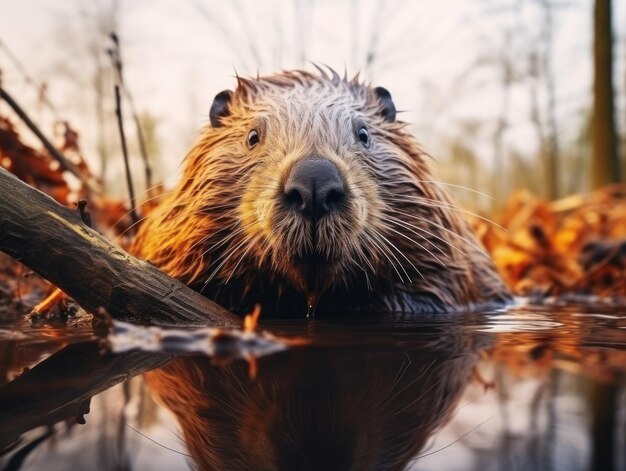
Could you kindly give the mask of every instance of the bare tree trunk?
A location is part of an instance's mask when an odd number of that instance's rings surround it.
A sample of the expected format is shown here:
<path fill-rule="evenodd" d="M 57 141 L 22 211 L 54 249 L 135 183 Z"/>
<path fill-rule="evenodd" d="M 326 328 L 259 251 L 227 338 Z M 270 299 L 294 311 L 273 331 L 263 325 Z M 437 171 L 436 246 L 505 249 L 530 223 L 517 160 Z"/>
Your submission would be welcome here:
<path fill-rule="evenodd" d="M 597 188 L 608 183 L 617 182 L 621 180 L 615 124 L 613 80 L 612 73 L 613 67 L 613 42 L 611 6 L 611 0 L 595 0 L 594 17 L 594 110 L 592 128 L 593 149 L 592 172 L 592 187 Z"/>
<path fill-rule="evenodd" d="M 497 120 L 493 138 L 494 158 L 494 171 L 495 177 L 493 194 L 498 203 L 502 204 L 507 195 L 507 190 L 508 182 L 505 175 L 504 136 L 509 126 L 508 117 L 510 105 L 510 90 L 514 79 L 513 75 L 514 73 L 510 58 L 506 56 L 506 52 L 502 52 L 499 65 L 501 77 L 502 97 L 499 116 Z M 503 51 L 507 50 L 511 42 L 510 32 L 507 32 L 505 38 L 505 47 Z"/>
<path fill-rule="evenodd" d="M 553 39 L 552 32 L 554 27 L 553 22 L 553 6 L 549 0 L 544 0 L 541 2 L 544 12 L 544 22 L 543 26 L 542 37 L 544 44 L 544 50 L 542 63 L 547 100 L 546 110 L 547 128 L 548 131 L 545 142 L 545 167 L 546 183 L 548 191 L 548 196 L 552 199 L 558 198 L 560 193 L 558 174 L 559 147 L 558 140 L 558 132 L 556 118 L 556 96 L 554 75 L 552 69 L 552 47 Z"/>

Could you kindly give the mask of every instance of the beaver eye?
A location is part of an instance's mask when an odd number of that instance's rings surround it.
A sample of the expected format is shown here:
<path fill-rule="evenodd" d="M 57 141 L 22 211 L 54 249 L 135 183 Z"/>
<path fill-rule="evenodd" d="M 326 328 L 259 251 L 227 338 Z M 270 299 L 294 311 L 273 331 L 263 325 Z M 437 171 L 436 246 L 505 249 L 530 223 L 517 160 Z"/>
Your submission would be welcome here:
<path fill-rule="evenodd" d="M 360 141 L 365 147 L 369 147 L 370 143 L 370 136 L 368 130 L 364 126 L 358 129 L 358 137 Z"/>
<path fill-rule="evenodd" d="M 252 148 L 258 144 L 260 140 L 259 135 L 257 131 L 253 129 L 248 135 L 248 140 L 247 138 L 248 143 L 248 147 L 251 149 Z"/>

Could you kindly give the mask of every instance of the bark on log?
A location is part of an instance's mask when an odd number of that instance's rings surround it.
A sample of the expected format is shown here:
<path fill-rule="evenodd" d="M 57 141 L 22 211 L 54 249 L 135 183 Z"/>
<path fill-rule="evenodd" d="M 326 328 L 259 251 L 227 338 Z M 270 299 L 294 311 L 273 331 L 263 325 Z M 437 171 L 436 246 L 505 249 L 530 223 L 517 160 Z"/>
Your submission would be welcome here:
<path fill-rule="evenodd" d="M 71 296 L 84 308 L 92 311 L 102 306 L 115 318 L 136 323 L 166 325 L 183 325 L 225 327 L 240 327 L 241 319 L 174 279 L 166 275 L 153 266 L 132 256 L 84 224 L 77 213 L 57 203 L 51 198 L 26 184 L 5 170 L 0 169 L 0 250 L 5 252 L 45 278 Z"/>

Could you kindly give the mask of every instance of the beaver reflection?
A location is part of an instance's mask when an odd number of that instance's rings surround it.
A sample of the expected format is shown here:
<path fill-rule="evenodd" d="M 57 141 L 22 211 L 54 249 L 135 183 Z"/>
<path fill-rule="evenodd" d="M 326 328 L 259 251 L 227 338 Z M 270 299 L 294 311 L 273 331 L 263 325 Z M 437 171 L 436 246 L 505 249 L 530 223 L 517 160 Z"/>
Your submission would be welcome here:
<path fill-rule="evenodd" d="M 238 470 L 331 470 L 402 469 L 417 456 L 431 434 L 448 420 L 468 379 L 475 359 L 470 347 L 447 333 L 445 341 L 413 342 L 412 346 L 346 347 L 316 347 L 296 349 L 264 359 L 259 364 L 259 373 L 256 379 L 250 379 L 247 365 L 241 362 L 225 367 L 214 366 L 206 357 L 184 357 L 148 374 L 148 382 L 164 404 L 177 416 L 189 451 L 199 469 Z"/>

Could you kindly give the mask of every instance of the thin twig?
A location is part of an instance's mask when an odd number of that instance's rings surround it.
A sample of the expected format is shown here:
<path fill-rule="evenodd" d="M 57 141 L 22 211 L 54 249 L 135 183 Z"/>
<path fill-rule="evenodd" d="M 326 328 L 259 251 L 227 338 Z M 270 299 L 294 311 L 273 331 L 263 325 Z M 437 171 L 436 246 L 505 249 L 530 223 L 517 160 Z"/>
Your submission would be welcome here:
<path fill-rule="evenodd" d="M 131 176 L 128 153 L 123 121 L 120 88 L 116 83 L 115 90 L 116 114 L 117 118 L 125 167 L 126 176 L 129 193 L 131 209 L 130 214 L 134 225 L 140 221 L 136 210 L 134 190 Z"/>
<path fill-rule="evenodd" d="M 130 91 L 126 85 L 123 74 L 123 66 L 119 39 L 116 33 L 112 32 L 110 36 L 115 48 L 108 51 L 117 73 L 117 79 L 128 102 L 132 117 L 134 121 L 135 125 L 139 148 L 143 163 L 148 197 L 152 196 L 153 185 L 152 180 L 152 170 L 149 159 L 144 135 L 139 117 L 135 105 L 134 100 Z"/>

